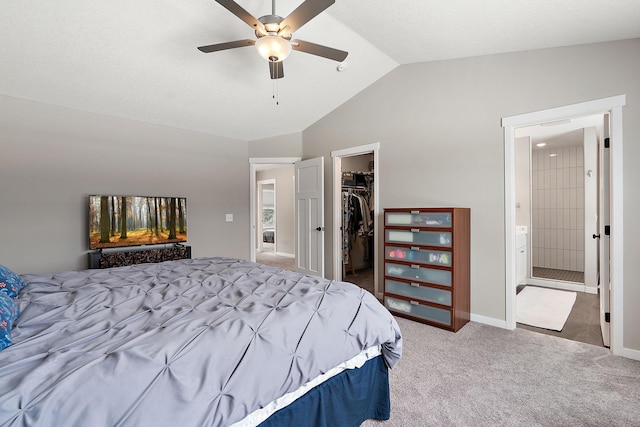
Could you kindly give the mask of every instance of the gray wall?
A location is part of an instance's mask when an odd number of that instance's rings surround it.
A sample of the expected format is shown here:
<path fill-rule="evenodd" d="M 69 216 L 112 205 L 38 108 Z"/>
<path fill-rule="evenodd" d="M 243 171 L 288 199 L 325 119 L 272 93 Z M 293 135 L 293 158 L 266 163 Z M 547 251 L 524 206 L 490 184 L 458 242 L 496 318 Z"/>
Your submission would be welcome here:
<path fill-rule="evenodd" d="M 640 275 L 640 264 L 635 260 L 640 233 L 640 197 L 638 184 L 640 179 L 640 82 L 640 39 L 407 65 L 396 69 L 303 132 L 303 158 L 322 156 L 329 160 L 331 151 L 380 141 L 380 171 L 376 171 L 380 192 L 381 207 L 405 207 L 460 206 L 471 208 L 471 308 L 472 314 L 505 320 L 504 185 L 504 143 L 501 119 L 509 116 L 624 94 L 628 100 L 624 112 L 624 246 L 625 316 L 624 347 L 640 350 L 640 312 L 636 308 L 640 300 L 640 287 L 634 285 Z M 331 161 L 325 161 L 326 217 L 332 218 L 332 200 Z M 332 244 L 326 243 L 326 260 L 332 260 Z M 326 225 L 328 240 L 334 234 L 329 220 Z M 332 277 L 332 264 L 327 262 L 327 276 Z"/>
<path fill-rule="evenodd" d="M 282 254 L 287 254 L 291 255 L 295 254 L 294 229 L 294 165 L 284 165 L 272 169 L 256 172 L 256 181 L 274 179 L 276 184 L 275 188 L 276 194 L 276 246 L 275 251 Z"/>
<path fill-rule="evenodd" d="M 249 181 L 248 146 L 246 142 L 69 109 L 4 96 L 0 96 L 0 194 L 3 201 L 0 216 L 3 231 L 0 243 L 0 262 L 20 274 L 87 268 L 88 236 L 88 213 L 87 196 L 91 194 L 178 196 L 187 198 L 188 238 L 194 257 L 221 255 L 244 258 L 249 258 Z M 225 213 L 234 214 L 234 222 L 225 222 Z"/>

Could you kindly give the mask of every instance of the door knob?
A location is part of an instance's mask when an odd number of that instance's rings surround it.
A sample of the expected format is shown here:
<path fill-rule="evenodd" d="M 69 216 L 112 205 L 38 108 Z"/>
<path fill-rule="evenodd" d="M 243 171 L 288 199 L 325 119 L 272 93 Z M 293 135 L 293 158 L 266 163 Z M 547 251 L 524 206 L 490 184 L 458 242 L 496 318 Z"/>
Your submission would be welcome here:
<path fill-rule="evenodd" d="M 600 238 L 600 234 L 593 234 L 593 239 L 598 239 Z"/>
<path fill-rule="evenodd" d="M 320 227 L 320 226 L 316 228 L 316 231 L 323 231 L 324 229 L 324 227 Z"/>

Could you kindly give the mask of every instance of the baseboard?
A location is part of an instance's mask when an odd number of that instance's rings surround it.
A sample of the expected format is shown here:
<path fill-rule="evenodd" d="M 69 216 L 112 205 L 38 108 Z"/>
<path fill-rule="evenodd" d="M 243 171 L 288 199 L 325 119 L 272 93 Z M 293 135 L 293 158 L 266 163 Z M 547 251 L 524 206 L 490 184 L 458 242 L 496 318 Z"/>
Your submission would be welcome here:
<path fill-rule="evenodd" d="M 623 348 L 622 353 L 620 356 L 625 357 L 631 359 L 640 361 L 640 350 L 629 349 L 627 348 Z"/>
<path fill-rule="evenodd" d="M 471 313 L 470 320 L 477 323 L 485 324 L 491 326 L 498 327 L 504 329 L 508 329 L 507 325 L 505 320 L 498 319 Z"/>
<path fill-rule="evenodd" d="M 275 255 L 290 258 L 295 258 L 295 254 L 292 254 L 280 252 L 275 252 Z"/>
<path fill-rule="evenodd" d="M 579 292 L 592 293 L 597 293 L 597 288 L 594 292 L 587 288 L 590 288 L 581 283 L 560 281 L 546 279 L 534 278 L 527 278 L 526 284 L 531 285 L 541 286 L 555 289 L 566 290 Z"/>

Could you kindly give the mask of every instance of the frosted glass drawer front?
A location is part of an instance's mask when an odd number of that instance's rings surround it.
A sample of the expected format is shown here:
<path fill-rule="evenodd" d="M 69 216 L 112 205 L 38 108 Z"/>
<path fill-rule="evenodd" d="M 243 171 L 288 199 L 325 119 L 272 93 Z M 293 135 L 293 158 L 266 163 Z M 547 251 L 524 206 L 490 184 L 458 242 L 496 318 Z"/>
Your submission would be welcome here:
<path fill-rule="evenodd" d="M 427 227 L 433 227 L 452 228 L 452 212 L 423 212 L 416 210 L 408 212 L 385 212 L 385 225 L 403 225 Z"/>
<path fill-rule="evenodd" d="M 451 312 L 448 310 L 442 309 L 419 303 L 418 301 L 407 301 L 390 297 L 385 297 L 385 306 L 390 310 L 407 314 L 427 320 L 447 325 L 451 325 Z"/>
<path fill-rule="evenodd" d="M 432 246 L 451 247 L 451 232 L 444 232 L 424 231 L 416 229 L 406 230 L 400 230 L 386 229 L 386 241 L 392 243 L 404 243 L 424 245 Z"/>
<path fill-rule="evenodd" d="M 409 284 L 387 279 L 385 281 L 385 292 L 396 294 L 412 298 L 424 300 L 448 306 L 452 306 L 452 296 L 451 291 L 433 288 L 415 283 Z"/>
<path fill-rule="evenodd" d="M 452 286 L 452 275 L 451 271 L 445 270 L 440 270 L 424 267 L 417 265 L 411 265 L 411 266 L 385 262 L 385 267 L 386 275 L 391 277 L 402 278 L 410 280 L 417 280 L 447 286 Z"/>
<path fill-rule="evenodd" d="M 426 249 L 421 249 L 417 247 L 408 248 L 404 247 L 389 246 L 385 246 L 385 259 L 390 260 L 412 261 L 427 264 L 451 267 L 451 252 L 445 251 L 438 251 Z"/>

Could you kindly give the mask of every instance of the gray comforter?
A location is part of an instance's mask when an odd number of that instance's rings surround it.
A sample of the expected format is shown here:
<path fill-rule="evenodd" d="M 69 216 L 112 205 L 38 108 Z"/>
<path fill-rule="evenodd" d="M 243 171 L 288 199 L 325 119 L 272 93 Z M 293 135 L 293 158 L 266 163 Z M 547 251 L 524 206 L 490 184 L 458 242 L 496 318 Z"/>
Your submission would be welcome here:
<path fill-rule="evenodd" d="M 401 335 L 395 319 L 371 294 L 351 284 L 331 281 L 230 258 L 204 258 L 99 270 L 72 271 L 51 275 L 24 275 L 28 286 L 20 292 L 17 301 L 21 314 L 12 332 L 13 345 L 0 353 L 0 425 L 23 426 L 224 426 L 243 419 L 246 415 L 372 346 L 380 345 L 388 366 L 393 367 L 401 356 Z"/>

